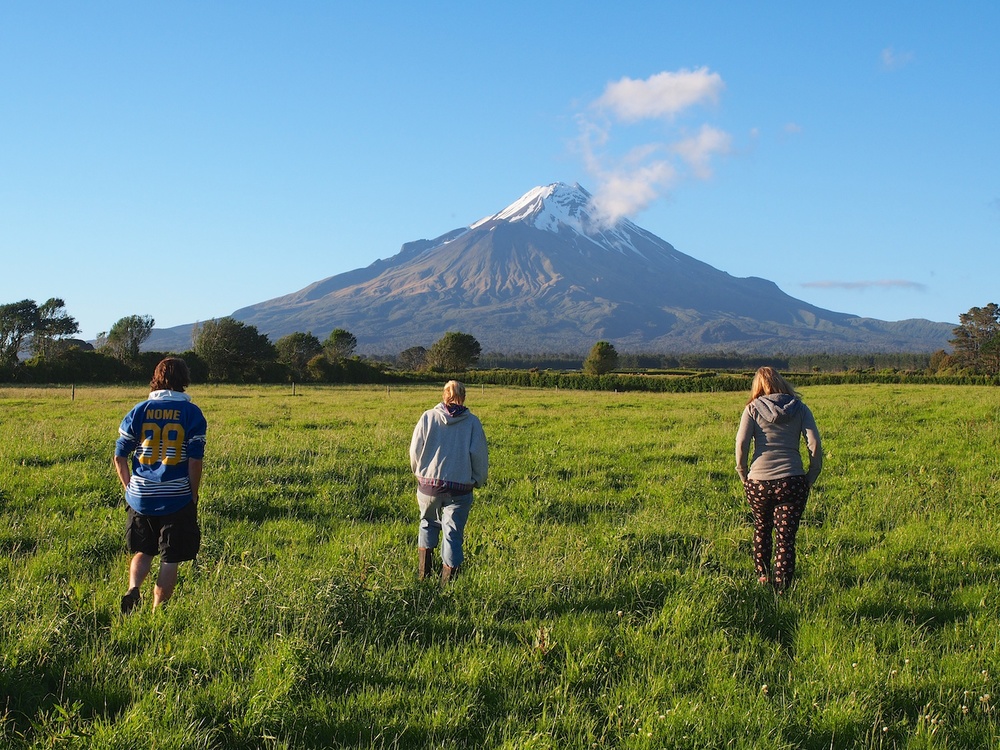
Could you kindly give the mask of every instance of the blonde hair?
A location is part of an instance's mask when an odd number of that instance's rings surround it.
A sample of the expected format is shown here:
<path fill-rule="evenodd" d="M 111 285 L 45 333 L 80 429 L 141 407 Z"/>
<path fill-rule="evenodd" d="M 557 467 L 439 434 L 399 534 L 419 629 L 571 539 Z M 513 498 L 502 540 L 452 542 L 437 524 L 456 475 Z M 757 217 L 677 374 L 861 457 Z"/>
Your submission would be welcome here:
<path fill-rule="evenodd" d="M 765 366 L 756 370 L 752 383 L 748 404 L 761 396 L 779 393 L 787 394 L 798 398 L 799 394 L 794 390 L 793 386 L 772 367 Z"/>
<path fill-rule="evenodd" d="M 463 405 L 466 397 L 466 388 L 464 384 L 455 380 L 450 380 L 445 384 L 443 392 L 443 403 L 448 404 L 452 404 Z"/>

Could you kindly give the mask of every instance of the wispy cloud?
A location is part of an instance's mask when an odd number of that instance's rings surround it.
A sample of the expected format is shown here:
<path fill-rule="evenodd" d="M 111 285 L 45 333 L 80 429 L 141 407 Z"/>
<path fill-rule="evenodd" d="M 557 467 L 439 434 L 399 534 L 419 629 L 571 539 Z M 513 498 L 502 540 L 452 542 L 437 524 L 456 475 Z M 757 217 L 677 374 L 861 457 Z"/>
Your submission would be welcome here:
<path fill-rule="evenodd" d="M 703 67 L 694 71 L 683 69 L 676 72 L 662 72 L 644 80 L 637 80 L 626 77 L 617 82 L 608 84 L 603 95 L 594 103 L 597 107 L 611 111 L 622 121 L 629 122 L 652 118 L 673 117 L 685 109 L 704 101 L 716 101 L 724 86 L 721 76 Z"/>
<path fill-rule="evenodd" d="M 927 290 L 926 285 L 914 281 L 894 279 L 884 280 L 852 281 L 825 280 L 802 283 L 800 286 L 810 288 L 854 290 L 881 289 L 898 289 L 918 291 L 922 292 Z"/>
<path fill-rule="evenodd" d="M 678 155 L 691 169 L 693 174 L 700 179 L 707 179 L 711 177 L 710 160 L 716 154 L 723 154 L 729 151 L 731 137 L 725 132 L 704 123 L 696 135 L 676 141 L 670 146 L 670 151 Z"/>
<path fill-rule="evenodd" d="M 887 47 L 881 51 L 881 61 L 883 69 L 888 70 L 896 70 L 904 67 L 910 64 L 914 59 L 914 54 L 911 52 L 898 52 L 891 47 Z"/>
<path fill-rule="evenodd" d="M 796 135 L 802 133 L 802 127 L 798 124 L 794 122 L 789 122 L 784 126 L 783 130 L 785 134 L 790 135 Z"/>
<path fill-rule="evenodd" d="M 677 124 L 680 116 L 695 106 L 716 103 L 725 85 L 720 75 L 703 68 L 662 72 L 643 80 L 627 78 L 608 84 L 602 95 L 578 116 L 579 135 L 577 144 L 586 168 L 597 183 L 593 197 L 593 213 L 600 221 L 609 223 L 644 209 L 685 178 L 706 179 L 712 176 L 711 159 L 730 150 L 731 138 L 728 133 L 707 124 L 693 129 Z M 635 138 L 629 130 L 623 139 L 611 136 L 615 126 L 634 126 L 644 121 L 658 121 L 663 128 L 663 138 L 628 149 L 624 154 L 615 154 L 612 149 L 618 142 Z"/>

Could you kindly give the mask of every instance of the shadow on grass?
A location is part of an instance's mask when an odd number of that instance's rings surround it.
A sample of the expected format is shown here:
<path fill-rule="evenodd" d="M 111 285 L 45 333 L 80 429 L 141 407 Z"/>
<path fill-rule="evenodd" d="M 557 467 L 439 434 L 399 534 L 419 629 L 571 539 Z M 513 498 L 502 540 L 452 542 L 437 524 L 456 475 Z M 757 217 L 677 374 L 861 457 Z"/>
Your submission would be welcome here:
<path fill-rule="evenodd" d="M 799 617 L 790 602 L 794 597 L 794 587 L 784 595 L 778 595 L 768 586 L 761 585 L 752 578 L 730 578 L 718 575 L 719 565 L 712 557 L 712 542 L 705 537 L 679 532 L 664 532 L 638 535 L 626 534 L 620 538 L 619 554 L 622 565 L 635 564 L 662 571 L 671 570 L 683 576 L 687 570 L 694 572 L 696 576 L 662 580 L 639 595 L 637 601 L 663 607 L 672 597 L 677 597 L 685 587 L 693 587 L 686 597 L 693 599 L 703 599 L 705 626 L 720 628 L 736 639 L 751 635 L 779 644 L 789 653 L 793 653 Z M 698 580 L 712 582 L 699 591 Z M 751 544 L 748 540 L 745 545 L 748 558 Z M 629 602 L 614 602 L 618 607 Z"/>
<path fill-rule="evenodd" d="M 48 468 L 69 463 L 73 463 L 86 462 L 94 459 L 94 454 L 83 451 L 78 451 L 74 452 L 52 456 L 45 456 L 31 455 L 18 457 L 16 456 L 12 457 L 12 462 L 23 467 L 30 468 Z"/>
<path fill-rule="evenodd" d="M 929 630 L 935 630 L 966 621 L 971 614 L 967 607 L 951 605 L 922 604 L 918 605 L 901 602 L 882 601 L 862 604 L 849 613 L 851 621 L 856 622 L 867 619 L 905 622 Z"/>
<path fill-rule="evenodd" d="M 401 505 L 397 500 L 400 488 L 409 485 L 410 476 L 393 467 L 368 466 L 352 475 L 341 472 L 326 472 L 312 481 L 304 482 L 300 471 L 270 475 L 255 482 L 249 482 L 236 493 L 216 493 L 211 504 L 211 511 L 225 520 L 242 520 L 260 524 L 268 521 L 290 519 L 322 526 L 329 519 L 361 521 L 371 523 L 390 523 L 413 520 L 415 510 L 408 505 Z"/>
<path fill-rule="evenodd" d="M 790 603 L 794 595 L 794 587 L 780 596 L 769 587 L 752 580 L 727 583 L 723 588 L 717 606 L 716 616 L 721 629 L 738 638 L 754 635 L 779 645 L 789 654 L 794 657 L 799 618 L 795 607 Z"/>
<path fill-rule="evenodd" d="M 32 555 L 37 551 L 38 545 L 37 539 L 22 533 L 11 532 L 7 533 L 0 531 L 0 555 L 12 558 Z"/>
<path fill-rule="evenodd" d="M 23 738 L 23 747 L 52 746 L 63 741 L 68 745 L 86 738 L 87 724 L 100 717 L 112 720 L 127 709 L 133 697 L 128 692 L 112 686 L 90 681 L 90 674 L 79 675 L 75 664 L 79 655 L 73 647 L 41 653 L 12 664 L 8 661 L 0 672 L 0 708 L 6 711 L 3 736 Z M 94 621 L 102 631 L 111 627 L 111 614 L 98 612 Z"/>
<path fill-rule="evenodd" d="M 88 563 L 88 568 L 95 569 L 105 569 L 118 559 L 124 547 L 123 535 L 106 534 L 101 536 L 93 536 L 84 540 L 77 552 L 81 559 Z"/>
<path fill-rule="evenodd" d="M 585 524 L 595 517 L 599 518 L 610 513 L 619 514 L 628 514 L 637 512 L 643 503 L 636 496 L 624 495 L 613 496 L 609 494 L 596 501 L 586 501 L 555 499 L 547 499 L 540 502 L 532 515 L 534 522 L 538 524 L 554 523 L 559 524 Z"/>
<path fill-rule="evenodd" d="M 894 560 L 892 567 L 880 572 L 877 577 L 866 579 L 842 573 L 838 578 L 841 588 L 853 592 L 844 598 L 840 616 L 853 624 L 863 620 L 900 621 L 929 630 L 937 630 L 963 622 L 975 614 L 968 605 L 954 600 L 953 596 L 965 587 L 976 585 L 995 586 L 995 581 L 992 566 L 973 572 L 955 567 L 935 568 L 930 560 L 913 558 L 913 560 Z"/>
<path fill-rule="evenodd" d="M 670 599 L 678 593 L 679 585 L 676 580 L 656 577 L 645 577 L 640 580 L 623 581 L 620 585 L 606 581 L 553 580 L 527 587 L 516 597 L 508 596 L 496 602 L 496 618 L 501 621 L 520 622 L 536 618 L 555 617 L 585 613 L 614 616 L 621 612 L 640 619 L 646 619 L 659 613 Z"/>
<path fill-rule="evenodd" d="M 430 730 L 420 725 L 424 717 L 414 715 L 410 721 L 387 720 L 387 716 L 393 715 L 392 698 L 385 697 L 383 707 L 360 708 L 350 705 L 320 712 L 316 711 L 285 717 L 279 730 L 251 721 L 243 726 L 230 715 L 201 711 L 195 717 L 199 723 L 212 727 L 218 744 L 212 746 L 238 750 L 260 750 L 262 735 L 296 748 L 381 748 L 482 747 L 486 745 L 492 712 L 474 711 L 472 716 L 449 727 Z M 401 690 L 418 691 L 423 686 L 410 684 L 397 684 L 386 687 L 385 693 Z M 425 720 L 432 720 L 432 711 Z"/>
<path fill-rule="evenodd" d="M 618 537 L 618 547 L 616 555 L 622 565 L 637 561 L 643 561 L 655 565 L 661 564 L 666 560 L 679 560 L 687 564 L 699 564 L 709 545 L 709 541 L 703 537 L 687 533 L 670 531 L 643 534 L 625 533 Z"/>

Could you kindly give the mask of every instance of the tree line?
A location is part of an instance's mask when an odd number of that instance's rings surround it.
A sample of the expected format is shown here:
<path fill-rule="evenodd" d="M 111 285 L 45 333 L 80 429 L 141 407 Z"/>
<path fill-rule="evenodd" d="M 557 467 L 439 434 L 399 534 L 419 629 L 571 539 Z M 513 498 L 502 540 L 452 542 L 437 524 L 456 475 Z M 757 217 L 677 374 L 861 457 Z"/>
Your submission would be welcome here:
<path fill-rule="evenodd" d="M 671 354 L 659 353 L 619 353 L 609 341 L 598 341 L 584 358 L 574 353 L 482 353 L 480 343 L 469 333 L 450 331 L 428 348 L 416 345 L 393 355 L 373 358 L 357 356 L 357 338 L 344 328 L 335 328 L 322 342 L 310 332 L 294 332 L 273 342 L 253 325 L 227 317 L 195 325 L 192 350 L 175 353 L 187 360 L 196 381 L 238 382 L 386 382 L 401 373 L 460 373 L 477 364 L 482 369 L 510 371 L 579 370 L 590 376 L 635 372 L 669 374 L 703 370 L 743 372 L 766 365 L 794 373 L 902 373 L 945 376 L 952 378 L 1000 377 L 1000 306 L 994 302 L 959 315 L 960 325 L 953 329 L 952 352 L 859 354 L 855 353 L 776 354 L 769 356 L 728 352 Z M 98 336 L 95 345 L 73 338 L 80 330 L 77 322 L 67 311 L 63 299 L 52 298 L 40 304 L 28 299 L 0 306 L 0 382 L 125 382 L 145 379 L 162 352 L 142 352 L 142 346 L 150 336 L 156 323 L 149 315 L 128 315 Z"/>
<path fill-rule="evenodd" d="M 156 321 L 149 315 L 129 315 L 119 320 L 106 332 L 99 333 L 95 345 L 72 337 L 80 331 L 77 321 L 66 312 L 64 300 L 53 298 L 40 305 L 30 300 L 0 305 L 0 382 L 126 382 L 147 379 L 153 367 L 167 352 L 145 352 L 141 349 L 152 333 Z M 227 317 L 194 325 L 192 350 L 173 353 L 186 359 L 194 379 L 203 382 L 382 382 L 388 379 L 389 364 L 356 356 L 357 338 L 344 328 L 335 328 L 322 342 L 310 332 L 293 332 L 273 342 L 255 326 Z M 476 363 L 482 347 L 470 333 L 448 332 L 429 348 L 413 347 L 401 353 L 407 370 L 459 373 Z"/>

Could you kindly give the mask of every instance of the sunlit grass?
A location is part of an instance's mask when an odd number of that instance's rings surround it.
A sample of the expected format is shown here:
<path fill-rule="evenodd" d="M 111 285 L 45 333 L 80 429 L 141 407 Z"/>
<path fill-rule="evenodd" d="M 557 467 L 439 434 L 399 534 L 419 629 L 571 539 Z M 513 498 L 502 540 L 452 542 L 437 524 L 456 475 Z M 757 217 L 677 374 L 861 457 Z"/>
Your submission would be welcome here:
<path fill-rule="evenodd" d="M 923 386 L 823 386 L 805 390 L 829 451 L 825 471 L 809 502 L 800 536 L 798 583 L 782 598 L 756 585 L 751 571 L 748 516 L 734 470 L 733 437 L 745 394 L 616 394 L 470 387 L 469 404 L 484 422 L 491 447 L 491 481 L 477 495 L 468 530 L 466 574 L 449 588 L 415 580 L 416 511 L 406 452 L 412 425 L 439 396 L 437 387 L 217 387 L 195 386 L 191 393 L 209 418 L 209 438 L 201 514 L 205 542 L 197 563 L 184 565 L 176 597 L 162 614 L 143 607 L 127 619 L 116 614 L 127 568 L 122 494 L 109 464 L 119 419 L 144 392 L 120 388 L 0 389 L 0 743 L 7 747 L 369 747 L 708 748 L 991 747 L 999 742 L 994 681 L 1000 667 L 997 489 L 1000 472 L 1000 393 L 990 388 Z"/>

